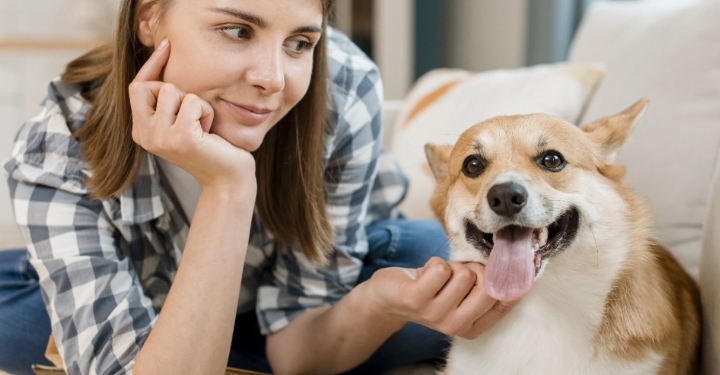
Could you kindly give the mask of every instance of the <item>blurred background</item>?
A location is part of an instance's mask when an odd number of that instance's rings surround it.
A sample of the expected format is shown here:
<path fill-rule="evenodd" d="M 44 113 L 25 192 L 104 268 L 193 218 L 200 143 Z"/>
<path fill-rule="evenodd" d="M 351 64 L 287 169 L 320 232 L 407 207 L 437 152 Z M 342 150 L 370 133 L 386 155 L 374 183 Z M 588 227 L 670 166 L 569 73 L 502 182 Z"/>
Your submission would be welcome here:
<path fill-rule="evenodd" d="M 418 76 L 436 67 L 454 67 L 477 71 L 517 67 L 565 60 L 571 39 L 583 14 L 593 2 L 611 0 L 339 0 L 332 24 L 350 36 L 379 66 L 383 76 L 387 99 L 401 99 Z M 111 36 L 119 0 L 0 0 L 0 161 L 10 157 L 13 138 L 20 125 L 32 116 L 34 109 L 44 96 L 48 81 L 62 72 L 67 62 Z M 0 183 L 0 240 L 4 248 L 24 245 L 15 229 L 6 183 Z M 667 3 L 687 2 L 693 0 L 644 0 Z"/>

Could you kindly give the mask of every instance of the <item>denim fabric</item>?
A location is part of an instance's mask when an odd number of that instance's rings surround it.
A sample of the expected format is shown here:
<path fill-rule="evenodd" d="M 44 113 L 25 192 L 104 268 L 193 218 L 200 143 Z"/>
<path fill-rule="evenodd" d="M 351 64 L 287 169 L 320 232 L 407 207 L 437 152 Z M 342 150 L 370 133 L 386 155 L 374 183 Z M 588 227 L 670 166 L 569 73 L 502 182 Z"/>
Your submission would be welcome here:
<path fill-rule="evenodd" d="M 14 374 L 31 374 L 30 364 L 49 364 L 44 354 L 50 333 L 50 323 L 37 283 L 37 275 L 27 261 L 26 250 L 0 251 L 0 369 Z M 448 244 L 441 226 L 434 221 L 385 220 L 366 227 L 369 249 L 358 282 L 368 280 L 377 269 L 394 266 L 409 268 L 420 268 L 432 255 L 448 259 Z M 439 360 L 450 344 L 444 335 L 419 325 L 410 323 L 392 336 L 377 350 L 369 360 L 346 374 L 376 374 L 403 365 L 417 362 Z M 261 335 L 255 312 L 239 315 L 236 319 L 232 344 L 228 364 L 233 367 L 264 372 L 271 372 L 264 353 L 265 337 Z"/>
<path fill-rule="evenodd" d="M 28 263 L 26 250 L 0 251 L 0 370 L 13 374 L 33 374 L 30 365 L 35 364 L 52 365 L 44 356 L 51 330 L 49 317 L 42 299 L 35 271 Z"/>

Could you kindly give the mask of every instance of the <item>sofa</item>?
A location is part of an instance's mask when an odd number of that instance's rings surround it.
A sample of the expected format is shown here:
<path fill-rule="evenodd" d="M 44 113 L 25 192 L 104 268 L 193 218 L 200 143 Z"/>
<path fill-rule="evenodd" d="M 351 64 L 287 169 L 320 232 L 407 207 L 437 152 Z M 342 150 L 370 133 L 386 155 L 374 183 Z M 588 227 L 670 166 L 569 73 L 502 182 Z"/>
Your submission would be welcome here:
<path fill-rule="evenodd" d="M 660 244 L 668 248 L 689 273 L 699 282 L 702 292 L 704 328 L 702 361 L 704 374 L 720 374 L 720 169 L 718 162 L 720 139 L 720 0 L 674 2 L 644 1 L 634 2 L 596 2 L 587 11 L 572 42 L 567 61 L 543 66 L 482 72 L 471 72 L 455 69 L 440 69 L 429 72 L 417 81 L 403 100 L 386 103 L 384 141 L 409 176 L 410 188 L 401 208 L 409 218 L 432 218 L 428 201 L 434 182 L 424 162 L 423 143 L 453 143 L 461 131 L 475 123 L 495 115 L 543 112 L 554 114 L 580 125 L 623 110 L 647 95 L 652 101 L 618 158 L 627 168 L 626 180 L 635 191 L 647 197 L 656 220 L 655 235 Z"/>

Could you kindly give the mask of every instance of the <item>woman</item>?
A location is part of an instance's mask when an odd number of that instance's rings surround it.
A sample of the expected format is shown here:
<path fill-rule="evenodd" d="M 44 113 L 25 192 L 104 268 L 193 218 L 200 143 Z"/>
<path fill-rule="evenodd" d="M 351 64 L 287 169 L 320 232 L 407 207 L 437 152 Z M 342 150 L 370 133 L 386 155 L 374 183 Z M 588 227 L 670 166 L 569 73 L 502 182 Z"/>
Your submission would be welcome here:
<path fill-rule="evenodd" d="M 0 253 L 7 268 L 0 276 L 0 320 L 3 344 L 0 368 L 28 372 L 28 363 L 39 363 L 51 329 L 69 373 L 221 373 L 227 364 L 269 372 L 268 363 L 276 373 L 339 373 L 355 368 L 355 373 L 377 373 L 407 363 L 438 358 L 446 346 L 444 336 L 414 322 L 444 333 L 474 337 L 501 317 L 508 308 L 489 298 L 475 281 L 482 278 L 482 266 L 450 263 L 432 255 L 448 256 L 443 232 L 436 223 L 399 221 L 395 207 L 405 192 L 404 178 L 380 149 L 381 86 L 376 68 L 347 38 L 326 27 L 332 0 L 124 0 L 115 44 L 97 49 L 71 63 L 61 79 L 52 82 L 41 113 L 20 130 L 11 160 L 5 165 L 18 223 L 28 244 L 28 256 L 21 252 Z"/>

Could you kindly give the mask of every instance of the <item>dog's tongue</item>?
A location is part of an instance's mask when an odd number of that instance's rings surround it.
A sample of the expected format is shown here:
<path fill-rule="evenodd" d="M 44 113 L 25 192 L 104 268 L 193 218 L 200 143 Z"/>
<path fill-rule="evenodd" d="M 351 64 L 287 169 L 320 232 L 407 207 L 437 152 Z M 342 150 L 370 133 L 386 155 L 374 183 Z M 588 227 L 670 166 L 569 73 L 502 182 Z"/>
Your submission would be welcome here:
<path fill-rule="evenodd" d="M 533 229 L 514 226 L 509 226 L 497 232 L 494 239 L 494 244 L 487 263 L 484 276 L 484 286 L 490 296 L 500 301 L 512 301 L 518 299 L 527 293 L 533 284 L 535 274 L 534 257 L 532 246 L 532 237 Z"/>

